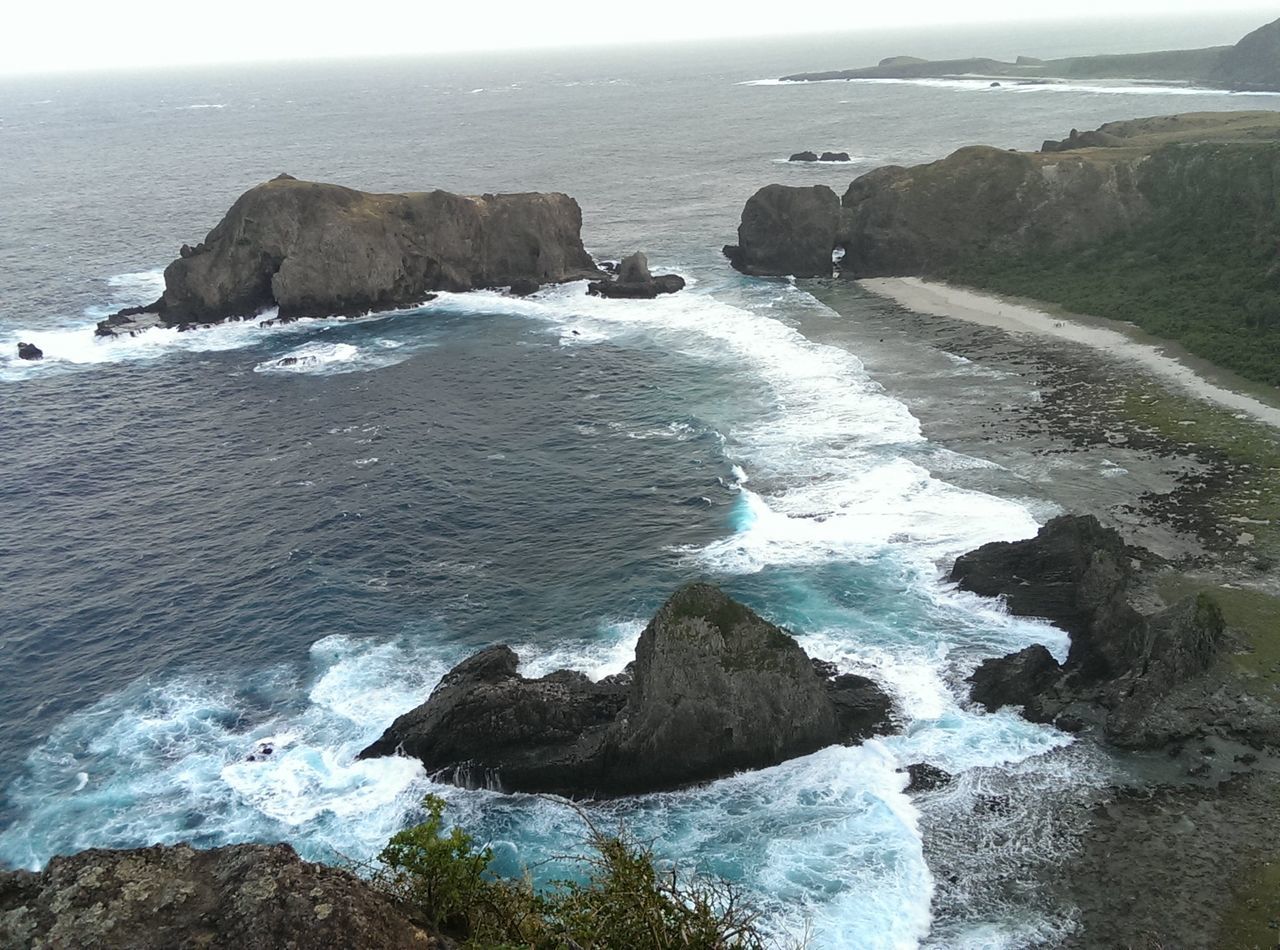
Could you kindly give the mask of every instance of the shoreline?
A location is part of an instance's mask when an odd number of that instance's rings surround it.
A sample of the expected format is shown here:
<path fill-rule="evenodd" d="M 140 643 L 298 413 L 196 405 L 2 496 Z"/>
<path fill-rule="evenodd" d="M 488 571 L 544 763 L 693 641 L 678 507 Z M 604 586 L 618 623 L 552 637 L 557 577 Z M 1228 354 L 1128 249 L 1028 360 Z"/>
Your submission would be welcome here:
<path fill-rule="evenodd" d="M 868 291 L 918 313 L 968 322 L 1014 334 L 1032 335 L 1082 345 L 1102 352 L 1110 359 L 1137 363 L 1143 370 L 1193 396 L 1227 410 L 1244 414 L 1253 420 L 1280 430 L 1280 394 L 1271 401 L 1259 398 L 1263 390 L 1233 374 L 1189 355 L 1175 344 L 1152 337 L 1122 323 L 1101 318 L 1054 312 L 1051 306 L 1032 301 L 1014 300 L 942 282 L 914 277 L 897 278 L 869 278 L 856 282 Z"/>
<path fill-rule="evenodd" d="M 816 281 L 807 288 L 827 310 L 803 325 L 810 337 L 849 349 L 862 359 L 870 376 L 918 417 L 928 438 L 950 450 L 995 462 L 998 471 L 947 471 L 949 480 L 981 479 L 972 487 L 1053 503 L 1062 510 L 1096 514 L 1132 542 L 1157 551 L 1167 560 L 1144 592 L 1158 608 L 1193 587 L 1245 598 L 1230 606 L 1228 625 L 1244 651 L 1229 660 L 1257 690 L 1280 690 L 1280 655 L 1262 643 L 1273 635 L 1280 593 L 1269 551 L 1274 529 L 1238 524 L 1236 500 L 1259 504 L 1247 486 L 1269 477 L 1234 440 L 1243 426 L 1260 430 L 1259 439 L 1274 442 L 1274 429 L 1262 420 L 1236 421 L 1226 430 L 1206 421 L 1227 414 L 1200 395 L 1202 386 L 1216 387 L 1184 365 L 1175 375 L 1157 369 L 1172 358 L 1120 331 L 1112 321 L 1073 320 L 989 295 L 918 281 Z M 1035 880 L 1082 929 L 1049 942 L 1056 947 L 1271 946 L 1280 911 L 1276 887 L 1280 840 L 1274 832 L 1280 776 L 1273 764 L 1228 782 L 1217 761 L 1192 772 L 1205 751 L 1193 742 L 1176 760 L 1098 747 L 1118 769 L 1112 781 L 1088 794 L 1045 798 L 1042 819 L 1070 842 L 1058 863 L 1010 868 L 1012 875 Z M 968 866 L 949 853 L 943 840 L 930 863 L 943 882 Z M 1134 372 L 1129 346 L 1156 360 L 1150 372 Z M 1249 623 L 1245 601 L 1268 612 Z M 1117 354 L 1109 346 L 1118 340 L 1127 346 Z M 1199 382 L 1188 393 L 1184 378 Z"/>

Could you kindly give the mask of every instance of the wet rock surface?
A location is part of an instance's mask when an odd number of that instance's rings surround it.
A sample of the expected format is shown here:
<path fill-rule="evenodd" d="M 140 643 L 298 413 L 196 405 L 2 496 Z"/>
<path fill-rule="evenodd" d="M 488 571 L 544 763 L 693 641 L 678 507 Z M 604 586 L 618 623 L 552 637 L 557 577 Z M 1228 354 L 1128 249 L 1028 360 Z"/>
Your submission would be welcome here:
<path fill-rule="evenodd" d="M 204 851 L 178 845 L 115 851 L 89 850 L 71 857 L 55 857 L 42 872 L 15 871 L 0 873 L 0 946 L 61 950 L 124 948 L 131 950 L 175 950 L 180 947 L 212 950 L 278 950 L 282 948 L 337 950 L 354 947 L 394 950 L 431 950 L 453 946 L 349 872 L 302 861 L 288 845 L 236 845 Z"/>
<path fill-rule="evenodd" d="M 634 664 L 624 673 L 595 683 L 579 672 L 563 670 L 532 681 L 518 675 L 516 654 L 504 645 L 483 650 L 450 671 L 425 704 L 399 718 L 361 757 L 400 753 L 417 757 L 442 780 L 509 791 L 550 792 L 576 797 L 608 797 L 676 788 L 774 764 L 838 743 L 852 743 L 893 730 L 891 699 L 871 680 L 816 666 L 790 635 L 712 586 L 693 583 L 669 598 L 640 636 Z"/>
<path fill-rule="evenodd" d="M 614 279 L 591 282 L 588 286 L 588 293 L 594 296 L 628 299 L 653 299 L 660 295 L 675 293 L 685 289 L 685 280 L 676 274 L 651 275 L 645 253 L 637 252 L 621 260 L 613 271 Z"/>
<path fill-rule="evenodd" d="M 34 344 L 26 342 L 19 342 L 17 346 L 17 354 L 19 359 L 30 361 L 34 361 L 42 359 L 44 354 L 42 350 Z"/>

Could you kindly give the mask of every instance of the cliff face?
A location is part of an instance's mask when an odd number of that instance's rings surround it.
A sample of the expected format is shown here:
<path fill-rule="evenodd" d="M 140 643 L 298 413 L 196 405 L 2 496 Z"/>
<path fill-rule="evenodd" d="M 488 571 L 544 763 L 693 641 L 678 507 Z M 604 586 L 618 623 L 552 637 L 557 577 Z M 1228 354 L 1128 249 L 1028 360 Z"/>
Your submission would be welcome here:
<path fill-rule="evenodd" d="M 113 851 L 92 849 L 70 857 L 56 857 L 39 873 L 20 871 L 0 873 L 0 946 L 58 950 L 126 948 L 130 950 L 168 950 L 199 947 L 205 950 L 273 950 L 289 947 L 341 950 L 351 947 L 387 950 L 440 950 L 453 945 L 408 916 L 406 911 L 351 874 L 335 868 L 303 862 L 288 845 L 237 845 L 205 851 L 179 845 Z"/>
<path fill-rule="evenodd" d="M 165 294 L 149 310 L 164 324 L 204 323 L 253 314 L 277 305 L 283 317 L 345 315 L 416 304 L 436 290 L 462 291 L 528 280 L 543 283 L 601 276 L 581 243 L 581 212 L 575 200 L 563 194 L 521 194 L 468 197 L 440 191 L 404 194 L 371 194 L 335 185 L 300 181 L 283 176 L 244 193 L 199 246 L 186 248 L 165 270 Z M 104 321 L 106 331 L 123 324 Z"/>
<path fill-rule="evenodd" d="M 1044 256 L 1090 246 L 1149 224 L 1167 225 L 1171 234 L 1231 216 L 1240 227 L 1259 228 L 1276 219 L 1278 168 L 1280 164 L 1280 116 L 1274 113 L 1228 113 L 1162 117 L 1111 123 L 1097 130 L 1046 143 L 1042 152 L 1014 152 L 983 146 L 966 147 L 937 162 L 909 168 L 894 166 L 877 169 L 853 181 L 841 200 L 834 232 L 828 207 L 817 207 L 806 216 L 808 189 L 769 186 L 753 196 L 744 210 L 739 247 L 730 251 L 730 260 L 740 269 L 756 275 L 830 275 L 831 267 L 797 268 L 797 250 L 806 262 L 820 258 L 817 237 L 831 235 L 831 250 L 843 248 L 842 277 L 943 275 L 968 263 L 1001 257 Z"/>

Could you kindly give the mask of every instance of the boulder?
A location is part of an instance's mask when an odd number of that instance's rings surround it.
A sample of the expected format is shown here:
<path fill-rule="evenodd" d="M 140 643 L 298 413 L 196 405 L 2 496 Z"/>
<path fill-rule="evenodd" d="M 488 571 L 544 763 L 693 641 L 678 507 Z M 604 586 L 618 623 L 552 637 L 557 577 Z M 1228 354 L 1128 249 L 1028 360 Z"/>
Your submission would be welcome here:
<path fill-rule="evenodd" d="M 600 276 L 581 242 L 581 213 L 576 201 L 564 194 L 456 195 L 441 191 L 403 194 L 371 194 L 339 186 L 279 177 L 244 193 L 201 244 L 187 248 L 165 269 L 165 292 L 154 304 L 116 315 L 150 314 L 163 325 L 204 324 L 253 315 L 273 306 L 285 317 L 347 315 L 419 305 L 432 291 L 506 287 L 516 281 L 559 282 Z M 114 336 L 122 327 L 110 319 L 99 324 L 99 333 Z"/>
<path fill-rule="evenodd" d="M 517 656 L 505 645 L 481 651 L 451 671 L 424 704 L 397 719 L 379 740 L 360 753 L 361 758 L 397 753 L 415 756 L 440 780 L 507 791 L 546 792 L 575 797 L 608 797 L 672 789 L 778 763 L 833 744 L 859 741 L 892 729 L 892 702 L 871 680 L 851 675 L 824 676 L 791 636 L 711 585 L 691 584 L 676 592 L 648 624 L 637 643 L 636 660 L 627 673 L 594 683 L 580 672 L 560 671 L 531 681 L 517 673 Z"/>
<path fill-rule="evenodd" d="M 1042 697 L 1055 685 L 1062 674 L 1062 668 L 1043 645 L 1034 645 L 1011 655 L 985 660 L 970 677 L 972 700 L 992 712 L 1007 706 L 1023 706 L 1025 717 L 1036 722 L 1044 722 L 1052 718 L 1044 714 L 1041 704 Z"/>
<path fill-rule="evenodd" d="M 42 359 L 44 355 L 42 350 L 34 344 L 26 342 L 19 342 L 17 346 L 17 352 L 18 358 L 23 360 L 34 361 Z"/>
<path fill-rule="evenodd" d="M 649 272 L 646 254 L 638 252 L 622 259 L 614 271 L 615 279 L 592 282 L 588 285 L 588 294 L 610 298 L 651 299 L 663 294 L 677 293 L 685 287 L 685 281 L 681 276 L 672 274 L 654 276 Z"/>
<path fill-rule="evenodd" d="M 793 162 L 814 162 L 818 161 L 818 155 L 811 151 L 802 151 L 791 155 L 788 161 Z"/>
<path fill-rule="evenodd" d="M 513 296 L 520 297 L 525 297 L 537 292 L 541 289 L 541 285 L 537 281 L 527 278 L 519 278 L 513 281 L 508 289 L 508 293 Z"/>
<path fill-rule="evenodd" d="M 90 850 L 68 857 L 54 857 L 42 872 L 16 871 L 0 872 L 0 946 L 44 950 L 169 950 L 176 947 L 209 950 L 274 950 L 287 947 L 338 950 L 348 947 L 427 950 L 454 946 L 347 870 L 303 862 L 289 846 L 245 844 L 200 851 L 182 844 L 126 850 Z"/>
<path fill-rule="evenodd" d="M 798 187 L 773 184 L 760 189 L 746 203 L 738 230 L 739 244 L 726 246 L 724 251 L 733 267 L 746 274 L 764 276 L 831 277 L 833 270 L 832 257 L 841 223 L 840 199 L 825 185 Z"/>
<path fill-rule="evenodd" d="M 847 162 L 851 160 L 848 152 L 833 152 L 830 151 L 822 153 L 818 160 L 822 162 Z"/>

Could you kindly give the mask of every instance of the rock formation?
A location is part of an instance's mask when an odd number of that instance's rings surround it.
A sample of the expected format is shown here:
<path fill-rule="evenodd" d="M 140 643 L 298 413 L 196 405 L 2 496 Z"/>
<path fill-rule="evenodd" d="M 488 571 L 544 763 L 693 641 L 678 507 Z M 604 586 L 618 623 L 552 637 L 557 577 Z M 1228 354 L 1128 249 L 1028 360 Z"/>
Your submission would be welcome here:
<path fill-rule="evenodd" d="M 804 151 L 792 154 L 788 160 L 791 162 L 814 162 L 818 161 L 818 155 L 811 151 Z"/>
<path fill-rule="evenodd" d="M 36 950 L 181 950 L 276 950 L 280 948 L 427 950 L 454 946 L 346 870 L 303 862 L 288 845 L 238 845 L 203 851 L 179 845 L 115 851 L 89 850 L 70 857 L 54 857 L 43 872 L 0 872 L 0 946 Z"/>
<path fill-rule="evenodd" d="M 34 344 L 26 342 L 19 342 L 17 346 L 17 352 L 18 358 L 23 360 L 34 361 L 42 359 L 44 354 L 42 350 Z"/>
<path fill-rule="evenodd" d="M 674 594 L 644 629 L 628 672 L 594 683 L 581 673 L 564 670 L 531 680 L 518 675 L 516 655 L 505 645 L 486 649 L 453 668 L 424 704 L 398 718 L 379 739 L 359 754 L 364 758 L 399 753 L 418 757 L 436 777 L 465 786 L 589 797 L 607 797 L 671 789 L 777 763 L 833 744 L 854 742 L 891 730 L 891 701 L 874 682 L 812 662 L 791 636 L 708 584 L 692 584 Z"/>
<path fill-rule="evenodd" d="M 937 162 L 913 167 L 885 166 L 854 179 L 840 200 L 826 188 L 766 185 L 744 206 L 737 245 L 725 247 L 732 264 L 745 273 L 762 276 L 829 276 L 833 251 L 844 250 L 839 269 L 842 277 L 946 276 L 959 267 L 996 256 L 1060 255 L 1157 220 L 1180 220 L 1203 205 L 1206 189 L 1214 189 L 1215 202 L 1256 204 L 1265 198 L 1272 171 L 1280 165 L 1280 121 L 1274 112 L 1192 114 L 1109 123 L 1098 129 L 1046 142 L 1042 152 L 1024 152 L 970 145 Z"/>
<path fill-rule="evenodd" d="M 652 299 L 659 295 L 679 292 L 685 285 L 684 279 L 677 274 L 655 275 L 650 274 L 646 255 L 638 252 L 623 259 L 618 265 L 614 279 L 591 282 L 588 286 L 588 294 L 609 298 Z"/>
<path fill-rule="evenodd" d="M 200 245 L 181 248 L 180 256 L 165 269 L 165 294 L 151 306 L 127 309 L 99 324 L 98 334 L 110 336 L 158 324 L 173 326 L 197 325 L 250 316 L 275 306 L 283 317 L 349 315 L 416 305 L 436 290 L 458 291 L 509 286 L 518 281 L 555 282 L 597 277 L 600 273 L 581 244 L 581 212 L 575 200 L 563 194 L 519 194 L 466 197 L 439 191 L 405 194 L 375 194 L 283 176 L 246 191 Z"/>
<path fill-rule="evenodd" d="M 841 203 L 835 192 L 825 185 L 796 187 L 773 184 L 764 187 L 749 199 L 744 208 L 738 232 L 739 244 L 724 247 L 724 252 L 734 267 L 747 274 L 761 276 L 825 277 L 831 275 L 833 267 L 832 257 L 841 228 Z"/>
<path fill-rule="evenodd" d="M 843 151 L 839 152 L 828 151 L 822 153 L 818 160 L 821 162 L 846 162 L 850 161 L 849 153 Z"/>
<path fill-rule="evenodd" d="M 1210 736 L 1253 745 L 1280 743 L 1280 718 L 1274 705 L 1249 698 L 1225 669 L 1228 646 L 1222 614 L 1210 596 L 1199 594 L 1150 613 L 1137 610 L 1139 566 L 1152 560 L 1148 552 L 1127 548 L 1114 530 L 1102 527 L 1093 516 L 1062 516 L 1046 524 L 1035 538 L 1018 542 L 989 544 L 958 559 L 950 576 L 961 589 L 1003 598 L 1012 614 L 1045 618 L 1070 633 L 1071 645 L 1066 662 L 1060 665 L 1043 646 L 1032 646 L 1012 655 L 984 662 L 970 678 L 973 699 L 991 711 L 1007 705 L 1023 706 L 1025 717 L 1038 722 L 1055 722 L 1070 731 L 1096 724 L 1111 743 L 1125 748 L 1160 748 Z"/>

